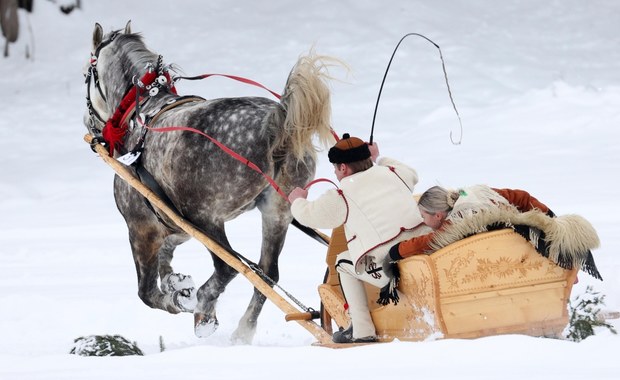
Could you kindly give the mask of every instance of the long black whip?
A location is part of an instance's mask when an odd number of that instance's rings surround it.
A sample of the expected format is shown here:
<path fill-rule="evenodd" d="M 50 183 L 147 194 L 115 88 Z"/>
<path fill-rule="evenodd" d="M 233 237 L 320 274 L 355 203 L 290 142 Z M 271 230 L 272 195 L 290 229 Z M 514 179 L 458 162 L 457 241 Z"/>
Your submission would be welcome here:
<path fill-rule="evenodd" d="M 462 142 L 463 127 L 461 118 L 454 101 L 449 83 L 444 60 L 440 47 L 435 42 L 423 35 L 418 33 L 408 33 L 403 36 L 398 43 L 395 48 L 388 63 L 380 88 L 377 99 L 373 117 L 369 143 L 372 144 L 373 140 L 375 120 L 382 91 L 389 70 L 397 50 L 405 38 L 409 36 L 417 36 L 422 38 L 434 45 L 438 49 L 447 88 L 450 100 L 459 122 L 460 128 L 460 136 L 458 142 L 455 142 L 452 136 L 452 131 L 450 131 L 450 137 L 451 141 L 454 145 L 458 145 Z"/>

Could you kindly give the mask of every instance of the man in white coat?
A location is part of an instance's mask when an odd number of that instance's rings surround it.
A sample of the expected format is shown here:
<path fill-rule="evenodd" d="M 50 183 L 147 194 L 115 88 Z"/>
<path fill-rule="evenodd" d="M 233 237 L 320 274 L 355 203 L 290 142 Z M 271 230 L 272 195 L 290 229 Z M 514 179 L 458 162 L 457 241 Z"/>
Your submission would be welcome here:
<path fill-rule="evenodd" d="M 370 145 L 355 137 L 344 134 L 342 139 L 329 150 L 328 157 L 334 166 L 335 174 L 340 183 L 340 188 L 327 191 L 314 201 L 307 201 L 308 191 L 297 187 L 289 195 L 292 214 L 301 224 L 314 228 L 336 228 L 343 224 L 349 249 L 337 256 L 336 265 L 342 290 L 347 302 L 351 323 L 348 328 L 334 333 L 333 342 L 340 343 L 373 342 L 377 340 L 375 328 L 369 310 L 363 281 L 382 289 L 380 303 L 398 302 L 398 294 L 390 280 L 390 275 L 384 271 L 381 265 L 391 246 L 400 241 L 409 239 L 423 233 L 418 226 L 423 228 L 423 220 L 412 196 L 413 190 L 419 179 L 415 170 L 395 160 L 383 157 L 378 160 L 379 152 L 377 143 Z"/>

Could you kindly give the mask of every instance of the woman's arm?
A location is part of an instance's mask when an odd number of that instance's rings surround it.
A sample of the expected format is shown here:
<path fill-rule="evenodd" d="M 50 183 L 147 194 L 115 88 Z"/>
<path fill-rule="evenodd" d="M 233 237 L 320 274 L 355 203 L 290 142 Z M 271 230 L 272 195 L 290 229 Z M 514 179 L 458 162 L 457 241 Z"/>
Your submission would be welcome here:
<path fill-rule="evenodd" d="M 392 247 L 389 252 L 390 258 L 394 261 L 402 259 L 411 256 L 426 253 L 430 248 L 430 243 L 434 235 L 434 232 L 431 233 L 400 242 Z"/>
<path fill-rule="evenodd" d="M 519 211 L 524 212 L 529 211 L 533 209 L 537 209 L 545 213 L 549 211 L 548 207 L 527 192 L 523 190 L 515 189 L 497 189 L 493 188 L 494 192 L 495 191 L 503 197 L 508 200 L 508 202 L 516 207 Z"/>

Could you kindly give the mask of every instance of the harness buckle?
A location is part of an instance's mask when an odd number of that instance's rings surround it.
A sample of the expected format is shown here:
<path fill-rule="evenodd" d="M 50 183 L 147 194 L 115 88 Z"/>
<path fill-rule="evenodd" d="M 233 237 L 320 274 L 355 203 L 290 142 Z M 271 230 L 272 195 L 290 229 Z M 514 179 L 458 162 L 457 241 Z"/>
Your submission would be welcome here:
<path fill-rule="evenodd" d="M 145 87 L 143 82 L 136 76 L 138 75 L 134 75 L 132 78 L 132 84 L 140 88 L 144 88 Z"/>
<path fill-rule="evenodd" d="M 105 139 L 101 136 L 94 136 L 91 141 L 90 144 L 91 150 L 96 153 L 97 153 L 96 149 L 95 148 L 97 144 L 99 144 L 105 147 L 107 143 L 106 143 Z"/>

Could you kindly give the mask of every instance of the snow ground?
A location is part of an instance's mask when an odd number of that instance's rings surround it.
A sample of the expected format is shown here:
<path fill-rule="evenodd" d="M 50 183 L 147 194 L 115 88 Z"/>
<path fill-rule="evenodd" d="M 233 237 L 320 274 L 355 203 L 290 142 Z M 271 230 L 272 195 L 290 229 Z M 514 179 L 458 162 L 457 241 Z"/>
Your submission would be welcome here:
<path fill-rule="evenodd" d="M 620 70 L 619 3 L 612 0 L 573 0 L 542 2 L 532 0 L 408 1 L 221 1 L 82 1 L 83 9 L 66 16 L 58 12 L 58 3 L 38 1 L 33 14 L 21 14 L 21 34 L 8 59 L 0 59 L 3 75 L 0 81 L 0 268 L 4 269 L 0 282 L 0 379 L 124 379 L 199 376 L 230 379 L 335 376 L 365 379 L 394 375 L 441 379 L 523 379 L 617 379 L 620 367 L 616 357 L 620 338 L 603 329 L 581 343 L 520 336 L 499 336 L 473 340 L 444 340 L 416 343 L 397 342 L 335 351 L 311 346 L 314 338 L 298 325 L 285 322 L 281 311 L 267 303 L 260 320 L 256 337 L 252 346 L 232 346 L 228 340 L 251 295 L 251 285 L 239 276 L 217 302 L 220 327 L 208 340 L 195 338 L 192 315 L 172 315 L 146 307 L 137 297 L 136 278 L 122 218 L 115 208 L 111 189 L 112 171 L 82 142 L 85 87 L 81 71 L 88 58 L 94 22 L 100 22 L 106 30 L 122 27 L 131 18 L 133 29 L 143 33 L 148 45 L 190 75 L 219 72 L 250 77 L 279 92 L 295 59 L 314 45 L 319 53 L 340 57 L 351 66 L 352 73 L 334 72 L 343 82 L 333 82 L 333 124 L 336 131 L 368 136 L 380 81 L 393 48 L 404 33 L 419 32 L 436 41 L 442 48 L 454 97 L 464 124 L 462 145 L 451 145 L 449 135 L 459 136 L 458 123 L 448 98 L 436 49 L 421 39 L 409 38 L 403 43 L 393 63 L 381 99 L 374 136 L 384 154 L 414 165 L 421 177 L 419 192 L 433 185 L 459 186 L 478 183 L 527 189 L 559 214 L 575 213 L 586 217 L 596 227 L 603 245 L 593 253 L 605 281 L 599 282 L 582 273 L 572 294 L 581 294 L 589 284 L 606 296 L 607 309 L 620 311 L 620 264 L 616 256 L 620 246 L 617 192 L 620 163 Z M 325 271 L 323 247 L 291 229 L 281 259 L 281 284 L 308 306 L 318 307 L 317 287 Z M 140 344 L 146 357 L 85 358 L 67 354 L 75 337 L 93 334 L 120 334 Z M 213 270 L 206 250 L 193 240 L 177 250 L 174 268 L 203 283 Z M 213 97 L 269 94 L 216 77 L 199 83 L 181 82 L 181 93 Z M 230 239 L 236 249 L 255 259 L 259 243 L 258 214 L 250 213 L 229 224 Z M 334 178 L 329 164 L 323 158 L 316 176 Z M 24 49 L 34 43 L 34 60 L 25 60 Z M 160 335 L 168 350 L 159 353 Z"/>

